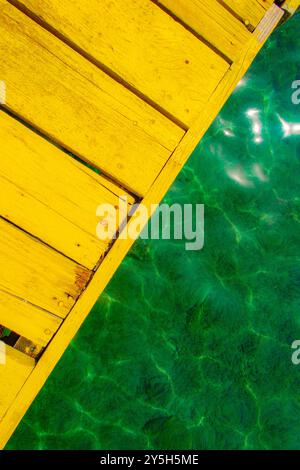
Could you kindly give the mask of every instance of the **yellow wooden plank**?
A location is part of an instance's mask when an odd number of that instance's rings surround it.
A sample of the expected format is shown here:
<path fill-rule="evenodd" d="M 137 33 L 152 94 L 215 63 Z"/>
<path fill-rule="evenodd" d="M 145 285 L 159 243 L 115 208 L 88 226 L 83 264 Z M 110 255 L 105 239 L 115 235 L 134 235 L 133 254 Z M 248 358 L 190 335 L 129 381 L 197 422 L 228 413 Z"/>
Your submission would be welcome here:
<path fill-rule="evenodd" d="M 0 290 L 0 324 L 20 335 L 43 347 L 46 346 L 62 323 L 61 319 L 21 299 Z"/>
<path fill-rule="evenodd" d="M 264 0 L 257 0 L 259 4 L 260 4 L 265 8 L 263 9 L 268 10 L 272 5 L 276 3 L 276 2 L 277 1 L 277 3 L 280 3 L 282 1 L 280 0 L 279 1 L 279 2 L 277 0 Z"/>
<path fill-rule="evenodd" d="M 5 353 L 6 360 L 6 364 L 0 364 L 0 423 L 2 418 L 9 407 L 12 404 L 18 393 L 34 368 L 36 362 L 32 358 L 8 346 L 5 347 L 6 355 Z M 1 343 L 1 351 L 3 347 L 3 343 Z"/>
<path fill-rule="evenodd" d="M 275 0 L 219 0 L 220 3 L 225 5 L 231 9 L 245 24 L 251 26 L 255 28 L 262 19 L 265 14 L 267 9 L 271 7 Z"/>
<path fill-rule="evenodd" d="M 133 244 L 133 240 L 119 238 L 115 243 L 100 266 L 85 292 L 81 295 L 72 312 L 65 321 L 45 352 L 22 391 L 10 408 L 0 426 L 0 447 L 4 446 L 22 417 L 51 372 L 67 346 L 88 314 L 92 306 L 111 278 L 122 260 Z M 269 35 L 282 18 L 283 12 L 278 8 L 274 8 L 264 23 L 253 36 L 239 61 L 233 65 L 215 91 L 204 113 L 200 115 L 197 121 L 189 131 L 165 166 L 157 179 L 142 202 L 149 210 L 152 204 L 158 203 L 162 199 L 168 188 L 171 185 L 189 156 L 202 137 L 225 102 L 233 91 L 236 85 L 245 73 L 249 66 Z"/>
<path fill-rule="evenodd" d="M 67 315 L 85 286 L 90 276 L 90 272 L 62 255 L 56 252 L 0 218 L 0 270 L 1 274 L 0 281 L 0 289 L 24 299 L 63 318 Z"/>
<path fill-rule="evenodd" d="M 283 3 L 282 8 L 292 15 L 296 12 L 300 5 L 300 0 L 287 0 Z"/>
<path fill-rule="evenodd" d="M 118 207 L 120 188 L 108 182 L 109 190 L 101 184 L 106 184 L 105 180 L 45 140 L 5 113 L 0 111 L 0 130 L 1 152 L 0 179 L 0 215 L 32 234 L 89 269 L 93 269 L 108 247 L 110 240 L 100 241 L 96 235 L 96 225 L 99 220 L 96 216 L 96 207 L 101 204 L 110 204 Z M 133 198 L 127 194 L 128 202 L 133 202 Z M 122 194 L 126 197 L 126 192 L 122 189 Z"/>
<path fill-rule="evenodd" d="M 87 1 L 75 0 L 64 2 L 57 0 L 21 0 L 16 3 L 23 5 L 73 43 L 77 45 L 96 61 L 103 64 L 135 88 L 188 126 L 192 124 L 228 68 L 228 63 L 149 0 L 126 0 L 125 6 L 122 0 L 91 0 Z"/>
<path fill-rule="evenodd" d="M 144 102 L 52 35 L 4 0 L 0 0 L 0 33 L 1 79 L 6 82 L 6 107 L 13 111 L 74 153 L 97 166 L 137 194 L 142 195 L 147 191 L 185 132 L 160 113 Z"/>
<path fill-rule="evenodd" d="M 251 39 L 251 34 L 245 26 L 216 0 L 156 0 L 156 2 L 166 8 L 198 34 L 211 44 L 232 61 L 236 61 L 242 52 L 243 48 Z"/>

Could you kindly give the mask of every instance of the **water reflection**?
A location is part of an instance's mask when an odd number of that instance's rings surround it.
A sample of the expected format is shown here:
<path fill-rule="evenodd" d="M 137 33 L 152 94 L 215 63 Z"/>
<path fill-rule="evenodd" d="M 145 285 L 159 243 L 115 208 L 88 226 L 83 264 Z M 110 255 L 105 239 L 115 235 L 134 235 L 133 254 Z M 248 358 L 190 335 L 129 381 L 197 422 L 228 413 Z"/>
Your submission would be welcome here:
<path fill-rule="evenodd" d="M 284 135 L 285 138 L 295 135 L 300 135 L 300 123 L 294 123 L 285 121 L 279 114 L 278 117 L 282 126 L 282 128 Z"/>
<path fill-rule="evenodd" d="M 255 143 L 259 144 L 263 142 L 262 133 L 262 127 L 263 129 L 262 123 L 260 117 L 260 111 L 257 109 L 249 109 L 246 114 L 247 116 L 250 120 L 252 124 L 252 131 L 254 138 L 255 139 L 253 139 Z"/>

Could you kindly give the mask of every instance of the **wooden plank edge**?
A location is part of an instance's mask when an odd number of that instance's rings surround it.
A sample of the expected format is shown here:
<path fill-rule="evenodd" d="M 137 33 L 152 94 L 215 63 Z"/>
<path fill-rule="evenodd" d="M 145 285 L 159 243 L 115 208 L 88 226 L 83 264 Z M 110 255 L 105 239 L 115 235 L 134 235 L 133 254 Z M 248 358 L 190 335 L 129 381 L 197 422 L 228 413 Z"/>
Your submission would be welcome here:
<path fill-rule="evenodd" d="M 162 106 L 149 96 L 141 91 L 135 85 L 131 84 L 112 68 L 94 57 L 79 46 L 64 34 L 59 32 L 56 28 L 52 26 L 33 11 L 25 6 L 20 0 L 5 0 L 11 5 L 24 14 L 45 30 L 54 36 L 103 72 L 113 80 L 118 83 L 138 98 L 145 102 L 149 106 L 166 118 L 178 127 L 184 131 L 187 131 L 188 125 L 182 121 Z"/>
<path fill-rule="evenodd" d="M 0 448 L 4 447 L 19 423 L 71 341 L 78 331 L 83 322 L 133 244 L 134 240 L 118 238 L 113 245 L 96 272 L 88 287 L 82 294 L 44 353 L 17 396 L 14 402 L 7 411 L 0 422 Z M 263 29 L 258 26 L 258 32 L 253 36 L 242 58 L 231 67 L 216 89 L 210 100 L 210 112 L 206 111 L 187 133 L 164 167 L 145 197 L 141 202 L 150 210 L 151 205 L 160 202 L 199 142 L 233 91 L 238 82 L 242 78 L 267 39 L 267 35 L 261 35 Z M 280 21 L 284 12 L 277 6 L 276 19 L 268 29 L 269 36 Z"/>
<path fill-rule="evenodd" d="M 19 297 L 0 289 L 0 324 L 8 329 L 41 347 L 46 347 L 61 325 L 63 321 L 63 319 Z M 6 314 L 9 309 L 9 315 Z"/>
<path fill-rule="evenodd" d="M 280 7 L 290 15 L 294 15 L 299 7 L 300 5 L 300 0 L 286 0 Z"/>
<path fill-rule="evenodd" d="M 189 25 L 179 14 L 175 13 L 162 2 L 162 0 L 151 0 L 154 4 L 167 14 L 182 26 L 199 40 L 205 44 L 218 55 L 221 57 L 230 65 L 233 63 L 233 59 L 231 58 L 217 46 L 213 44 L 210 40 L 206 39 L 204 35 L 197 31 L 196 27 Z"/>

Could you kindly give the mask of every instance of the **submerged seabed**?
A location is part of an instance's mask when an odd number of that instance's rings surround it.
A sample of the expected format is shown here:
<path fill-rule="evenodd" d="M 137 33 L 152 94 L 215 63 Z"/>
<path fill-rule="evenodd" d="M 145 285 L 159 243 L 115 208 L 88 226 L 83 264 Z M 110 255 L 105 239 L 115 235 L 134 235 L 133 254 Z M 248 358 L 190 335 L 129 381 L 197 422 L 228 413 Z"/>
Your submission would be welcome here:
<path fill-rule="evenodd" d="M 291 83 L 300 77 L 300 14 L 275 33 L 209 131 L 167 195 L 166 202 L 205 203 L 205 249 L 199 252 L 185 252 L 183 242 L 167 241 L 138 242 L 107 288 L 8 445 L 9 449 L 274 449 L 300 449 L 300 366 L 293 365 L 291 359 L 291 343 L 300 337 L 300 128 L 291 123 L 300 123 L 300 107 L 291 103 Z"/>

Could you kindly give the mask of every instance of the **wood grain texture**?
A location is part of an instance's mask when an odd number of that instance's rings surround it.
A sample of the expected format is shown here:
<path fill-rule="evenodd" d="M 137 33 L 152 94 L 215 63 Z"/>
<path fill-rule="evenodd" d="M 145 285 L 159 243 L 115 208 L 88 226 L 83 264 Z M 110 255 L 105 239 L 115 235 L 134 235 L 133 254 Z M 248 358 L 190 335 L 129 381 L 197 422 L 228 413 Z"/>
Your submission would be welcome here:
<path fill-rule="evenodd" d="M 231 9 L 235 14 L 239 16 L 244 23 L 255 28 L 262 19 L 265 14 L 267 9 L 271 7 L 275 0 L 218 0 L 220 3 L 225 5 Z"/>
<path fill-rule="evenodd" d="M 67 258 L 46 246 L 0 218 L 0 270 L 1 274 L 0 281 L 0 289 L 30 302 L 63 318 L 67 315 L 90 278 L 90 272 Z"/>
<path fill-rule="evenodd" d="M 189 127 L 202 109 L 228 68 L 228 63 L 149 0 L 129 0 L 125 2 L 118 0 L 69 0 L 65 2 L 58 0 L 19 0 L 15 3 L 23 5 L 66 38 L 77 45 L 94 59 L 112 70 L 128 83 Z"/>
<path fill-rule="evenodd" d="M 282 8 L 285 10 L 290 14 L 292 15 L 296 12 L 300 5 L 300 0 L 287 0 L 283 3 Z"/>
<path fill-rule="evenodd" d="M 62 323 L 61 319 L 21 299 L 0 290 L 0 324 L 20 335 L 30 340 L 34 343 L 43 347 L 47 345 Z"/>
<path fill-rule="evenodd" d="M 13 402 L 17 395 L 32 371 L 35 365 L 35 360 L 8 346 L 6 346 L 6 364 L 0 364 L 0 381 L 1 385 L 0 390 L 0 422 L 6 411 Z"/>
<path fill-rule="evenodd" d="M 96 226 L 99 220 L 96 216 L 97 205 L 104 204 L 118 205 L 120 188 L 109 182 L 69 156 L 4 112 L 0 110 L 0 130 L 1 152 L 0 179 L 0 215 L 48 244 L 85 267 L 92 270 L 106 250 L 111 240 L 99 240 L 96 236 Z M 122 194 L 128 198 L 128 202 L 133 202 L 133 198 L 123 190 Z"/>
<path fill-rule="evenodd" d="M 198 34 L 216 48 L 233 62 L 239 58 L 245 45 L 251 40 L 251 34 L 244 25 L 216 0 L 155 0 L 157 4 L 161 5 L 166 8 Z"/>
<path fill-rule="evenodd" d="M 4 0 L 0 0 L 0 33 L 1 79 L 5 81 L 7 90 L 6 107 L 14 112 L 72 152 L 103 170 L 107 174 L 138 195 L 143 195 L 149 188 L 174 149 L 184 135 L 184 131 L 164 116 L 123 87 L 77 53 Z"/>

